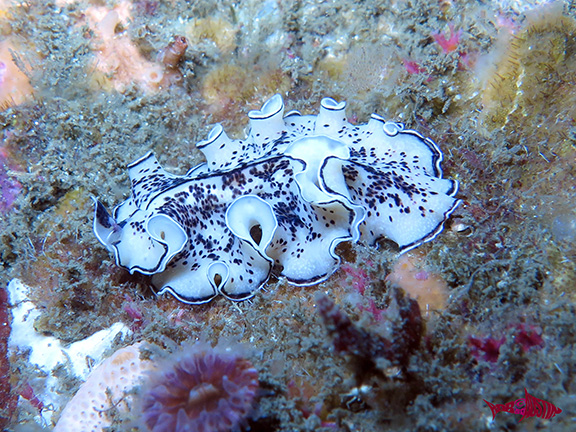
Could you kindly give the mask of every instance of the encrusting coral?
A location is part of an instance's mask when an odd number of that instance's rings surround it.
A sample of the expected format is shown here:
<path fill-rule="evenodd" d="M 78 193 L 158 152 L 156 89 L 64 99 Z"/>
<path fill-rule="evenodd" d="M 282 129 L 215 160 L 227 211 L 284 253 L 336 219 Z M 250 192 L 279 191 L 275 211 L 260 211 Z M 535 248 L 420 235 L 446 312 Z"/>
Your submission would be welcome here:
<path fill-rule="evenodd" d="M 53 432 L 90 431 L 100 430 L 111 425 L 111 421 L 108 415 L 112 408 L 127 412 L 131 398 L 126 395 L 139 381 L 143 376 L 144 372 L 154 367 L 151 361 L 141 359 L 139 349 L 142 344 L 138 343 L 118 350 L 111 356 L 93 370 L 87 379 L 63 410 Z"/>
<path fill-rule="evenodd" d="M 214 127 L 206 140 L 196 144 L 208 161 L 193 168 L 185 176 L 176 176 L 162 169 L 151 152 L 129 166 L 133 195 L 110 214 L 100 202 L 95 201 L 94 231 L 98 239 L 115 255 L 117 264 L 130 270 L 152 275 L 160 293 L 170 293 L 186 303 L 205 303 L 220 294 L 237 301 L 249 298 L 265 283 L 274 271 L 295 285 L 310 285 L 323 281 L 337 269 L 340 259 L 334 250 L 340 242 L 362 240 L 373 245 L 383 236 L 397 243 L 404 252 L 436 237 L 459 202 L 455 197 L 458 182 L 442 178 L 441 168 L 442 154 L 434 142 L 398 123 L 388 122 L 374 114 L 368 124 L 356 126 L 348 123 L 345 111 L 346 103 L 324 98 L 318 116 L 290 112 L 285 117 L 283 99 L 277 94 L 259 110 L 249 112 L 251 130 L 246 140 L 230 140 L 220 124 Z"/>

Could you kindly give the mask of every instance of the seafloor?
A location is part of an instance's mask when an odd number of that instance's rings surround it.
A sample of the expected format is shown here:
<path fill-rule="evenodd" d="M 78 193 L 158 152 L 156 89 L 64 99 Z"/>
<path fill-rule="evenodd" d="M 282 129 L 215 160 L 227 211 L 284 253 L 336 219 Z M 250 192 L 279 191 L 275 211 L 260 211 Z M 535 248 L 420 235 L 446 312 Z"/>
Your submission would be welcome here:
<path fill-rule="evenodd" d="M 166 357 L 181 343 L 198 340 L 242 342 L 245 355 L 258 371 L 260 387 L 253 409 L 240 428 L 255 431 L 454 431 L 573 430 L 576 426 L 575 372 L 576 146 L 576 8 L 571 2 L 489 1 L 324 1 L 302 0 L 262 1 L 99 0 L 43 2 L 0 2 L 0 130 L 0 232 L 1 334 L 0 427 L 10 431 L 52 430 L 63 407 L 83 383 L 65 363 L 48 373 L 30 361 L 25 346 L 8 346 L 13 308 L 4 289 L 16 278 L 30 288 L 26 298 L 40 311 L 33 324 L 38 336 L 54 338 L 65 346 L 121 321 L 133 332 L 115 341 L 105 354 L 140 340 L 163 348 Z M 194 143 L 206 137 L 211 125 L 220 121 L 231 136 L 242 137 L 249 112 L 277 93 L 282 94 L 287 108 L 315 114 L 323 96 L 347 101 L 349 121 L 365 124 L 373 113 L 403 123 L 436 141 L 444 153 L 443 176 L 458 180 L 460 205 L 437 238 L 400 258 L 393 242 L 381 241 L 377 248 L 360 243 L 339 246 L 342 268 L 317 286 L 295 287 L 280 279 L 271 281 L 252 299 L 238 304 L 220 297 L 205 305 L 186 305 L 169 296 L 155 297 L 148 277 L 131 274 L 115 265 L 114 260 L 92 233 L 92 195 L 111 207 L 130 195 L 126 165 L 152 150 L 167 170 L 182 174 L 203 160 Z M 491 412 L 484 400 L 500 405 L 524 397 L 525 390 L 563 410 L 551 419 Z M 382 339 L 398 287 L 418 299 L 421 312 L 387 328 L 396 353 L 365 348 Z M 338 305 L 341 320 L 349 316 L 348 330 L 324 322 L 318 306 L 319 292 Z M 133 419 L 141 413 L 118 410 L 107 412 L 108 431 L 138 430 Z M 156 57 L 178 34 L 188 38 L 188 50 L 173 64 Z M 420 314 L 427 325 L 416 328 Z"/>

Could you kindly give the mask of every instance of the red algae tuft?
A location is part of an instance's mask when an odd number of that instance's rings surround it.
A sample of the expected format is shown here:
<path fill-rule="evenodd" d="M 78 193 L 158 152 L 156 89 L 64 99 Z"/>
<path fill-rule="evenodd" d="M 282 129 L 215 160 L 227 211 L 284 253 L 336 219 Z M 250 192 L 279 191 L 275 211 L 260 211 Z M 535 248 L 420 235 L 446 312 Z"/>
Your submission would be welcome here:
<path fill-rule="evenodd" d="M 187 431 L 210 432 L 221 432 L 238 430 L 251 410 L 258 388 L 258 373 L 251 363 L 238 354 L 238 346 L 223 347 L 219 345 L 214 348 L 205 343 L 198 343 L 183 348 L 181 352 L 159 365 L 158 370 L 152 373 L 142 401 L 142 418 L 149 431 L 157 432 L 182 432 Z"/>
<path fill-rule="evenodd" d="M 337 353 L 350 355 L 364 365 L 377 365 L 380 359 L 386 359 L 395 366 L 402 366 L 406 365 L 410 356 L 419 348 L 421 339 L 425 331 L 420 309 L 417 302 L 404 294 L 403 290 L 396 288 L 390 288 L 388 295 L 389 304 L 386 309 L 378 312 L 378 320 L 385 318 L 383 323 L 372 331 L 363 328 L 353 322 L 348 315 L 344 312 L 326 295 L 317 295 L 316 302 L 318 311 L 333 341 L 334 348 Z"/>
<path fill-rule="evenodd" d="M 507 338 L 503 336 L 499 338 L 488 336 L 482 337 L 468 336 L 468 342 L 471 350 L 471 354 L 478 360 L 483 360 L 494 363 L 498 361 L 500 353 L 500 347 L 507 342 Z M 544 347 L 544 341 L 541 334 L 542 330 L 538 327 L 522 323 L 507 328 L 513 328 L 512 333 L 512 337 L 513 343 L 519 345 L 523 354 L 531 349 L 537 347 Z"/>
<path fill-rule="evenodd" d="M 471 348 L 471 353 L 476 359 L 494 363 L 497 362 L 500 354 L 500 347 L 505 343 L 506 339 L 505 337 L 498 339 L 490 337 L 478 338 L 473 336 L 469 336 L 468 340 Z"/>
<path fill-rule="evenodd" d="M 524 353 L 534 347 L 540 347 L 544 346 L 544 341 L 541 335 L 542 330 L 537 327 L 527 324 L 521 323 L 516 326 L 514 337 L 514 342 L 520 345 Z"/>

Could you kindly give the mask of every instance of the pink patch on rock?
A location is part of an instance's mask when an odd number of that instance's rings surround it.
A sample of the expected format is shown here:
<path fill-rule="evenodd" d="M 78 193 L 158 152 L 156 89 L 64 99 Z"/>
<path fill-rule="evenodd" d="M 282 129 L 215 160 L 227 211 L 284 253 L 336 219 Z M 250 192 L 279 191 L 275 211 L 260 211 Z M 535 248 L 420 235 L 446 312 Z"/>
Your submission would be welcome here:
<path fill-rule="evenodd" d="M 541 335 L 541 329 L 534 326 L 521 323 L 516 326 L 516 332 L 514 336 L 514 342 L 520 345 L 524 353 L 534 347 L 540 347 L 544 346 L 544 341 Z"/>
<path fill-rule="evenodd" d="M 352 278 L 352 287 L 362 295 L 364 295 L 365 290 L 368 285 L 369 281 L 369 277 L 364 269 L 358 267 L 354 267 L 348 264 L 346 264 L 341 267 L 346 274 Z"/>
<path fill-rule="evenodd" d="M 479 360 L 484 360 L 490 362 L 495 362 L 498 360 L 500 347 L 505 343 L 506 339 L 505 337 L 498 339 L 488 337 L 482 338 L 477 338 L 473 336 L 469 336 L 468 340 L 471 347 L 471 352 L 474 357 Z"/>
<path fill-rule="evenodd" d="M 378 322 L 382 320 L 385 310 L 379 309 L 376 305 L 375 301 L 372 299 L 368 299 L 369 303 L 369 306 L 367 307 L 358 304 L 358 308 L 363 311 L 370 313 L 375 322 Z"/>
<path fill-rule="evenodd" d="M 134 331 L 140 330 L 144 323 L 144 316 L 141 310 L 135 301 L 131 299 L 127 294 L 125 297 L 125 301 L 123 305 L 123 309 L 127 314 L 132 321 L 130 325 L 131 330 Z"/>
<path fill-rule="evenodd" d="M 0 214 L 5 214 L 11 209 L 15 201 L 22 189 L 22 185 L 9 173 L 13 171 L 18 168 L 12 163 L 10 162 L 8 153 L 5 148 L 0 147 Z"/>
<path fill-rule="evenodd" d="M 472 354 L 475 358 L 484 360 L 490 362 L 495 362 L 498 360 L 500 347 L 506 342 L 506 337 L 503 336 L 499 339 L 488 337 L 478 338 L 471 335 L 468 339 L 471 349 Z M 545 346 L 542 338 L 540 329 L 534 326 L 522 323 L 516 325 L 513 337 L 514 343 L 520 345 L 522 352 L 526 352 L 532 348 Z M 510 329 L 512 326 L 508 326 Z"/>
<path fill-rule="evenodd" d="M 423 281 L 428 279 L 430 275 L 427 271 L 422 270 L 414 274 L 414 279 Z"/>
<path fill-rule="evenodd" d="M 458 46 L 460 37 L 462 33 L 462 30 L 455 31 L 454 25 L 451 23 L 449 24 L 450 36 L 449 38 L 446 37 L 447 33 L 432 32 L 432 36 L 436 42 L 440 45 L 444 53 L 447 54 L 456 50 Z"/>
<path fill-rule="evenodd" d="M 409 74 L 415 74 L 424 73 L 425 69 L 419 66 L 419 64 L 415 61 L 410 60 L 406 59 L 403 59 L 403 63 L 406 70 Z"/>
<path fill-rule="evenodd" d="M 25 383 L 20 389 L 19 393 L 21 397 L 29 401 L 31 405 L 35 408 L 40 412 L 45 407 L 42 401 L 38 399 L 33 389 L 29 383 Z"/>
<path fill-rule="evenodd" d="M 7 67 L 5 63 L 1 61 L 0 62 L 0 85 L 2 85 L 3 84 L 5 80 L 5 76 L 7 72 Z"/>

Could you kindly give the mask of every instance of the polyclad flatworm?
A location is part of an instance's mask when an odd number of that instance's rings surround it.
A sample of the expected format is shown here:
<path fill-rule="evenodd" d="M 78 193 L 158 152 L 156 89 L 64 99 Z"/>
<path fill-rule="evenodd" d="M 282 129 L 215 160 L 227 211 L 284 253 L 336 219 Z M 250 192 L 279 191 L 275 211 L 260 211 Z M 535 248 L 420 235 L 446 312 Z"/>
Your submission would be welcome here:
<path fill-rule="evenodd" d="M 373 245 L 381 236 L 393 240 L 404 252 L 436 237 L 459 202 L 455 197 L 458 187 L 457 181 L 441 178 L 442 153 L 433 141 L 395 122 L 389 122 L 374 113 L 367 124 L 353 125 L 346 120 L 345 103 L 329 98 L 322 99 L 319 115 L 303 115 L 294 111 L 284 114 L 284 104 L 280 95 L 275 95 L 259 110 L 249 112 L 250 130 L 245 140 L 229 139 L 221 125 L 216 125 L 205 140 L 196 145 L 206 156 L 206 161 L 182 176 L 173 175 L 162 168 L 151 152 L 128 166 L 133 194 L 110 213 L 95 199 L 94 230 L 98 240 L 114 254 L 117 264 L 131 271 L 151 275 L 159 294 L 169 293 L 185 303 L 204 303 L 221 294 L 232 300 L 240 301 L 251 297 L 273 273 L 296 285 L 310 285 L 323 281 L 337 269 L 340 261 L 335 249 L 340 242 L 360 240 Z"/>

